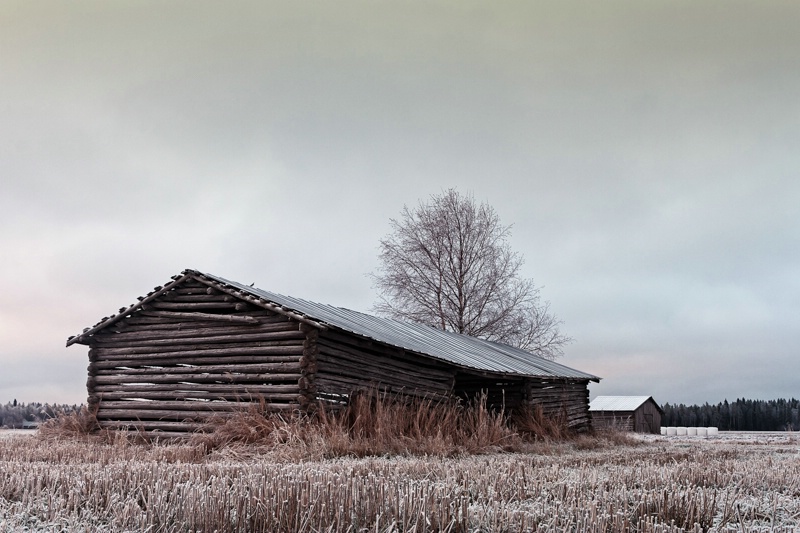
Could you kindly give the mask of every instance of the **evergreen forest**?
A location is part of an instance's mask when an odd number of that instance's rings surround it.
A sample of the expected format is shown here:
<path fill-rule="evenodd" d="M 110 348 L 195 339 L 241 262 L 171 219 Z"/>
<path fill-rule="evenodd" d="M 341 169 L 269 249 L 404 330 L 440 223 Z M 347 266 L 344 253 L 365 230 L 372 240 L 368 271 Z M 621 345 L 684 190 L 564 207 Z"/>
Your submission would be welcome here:
<path fill-rule="evenodd" d="M 797 399 L 751 400 L 742 398 L 732 402 L 724 401 L 715 405 L 708 404 L 687 406 L 683 404 L 674 405 L 667 403 L 662 406 L 664 413 L 661 425 L 666 427 L 673 426 L 700 427 L 718 427 L 720 431 L 800 431 L 800 416 L 799 411 L 800 403 Z"/>
<path fill-rule="evenodd" d="M 18 429 L 25 427 L 33 427 L 29 424 L 37 424 L 54 417 L 62 413 L 70 413 L 79 410 L 81 406 L 75 405 L 42 404 L 37 402 L 25 403 L 15 401 L 9 402 L 4 405 L 0 405 L 0 428 Z"/>

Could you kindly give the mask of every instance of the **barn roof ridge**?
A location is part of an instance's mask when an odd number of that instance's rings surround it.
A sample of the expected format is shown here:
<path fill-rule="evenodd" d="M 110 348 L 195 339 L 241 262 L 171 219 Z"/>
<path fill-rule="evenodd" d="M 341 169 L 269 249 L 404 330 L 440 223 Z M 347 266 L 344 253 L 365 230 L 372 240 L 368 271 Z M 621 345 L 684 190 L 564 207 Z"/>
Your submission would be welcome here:
<path fill-rule="evenodd" d="M 128 308 L 121 308 L 118 314 L 103 319 L 94 326 L 86 329 L 82 334 L 68 338 L 67 346 L 83 340 L 135 311 L 148 301 L 156 298 L 191 277 L 212 286 L 219 285 L 234 296 L 245 299 L 250 296 L 255 304 L 321 329 L 333 328 L 361 336 L 380 343 L 400 348 L 465 368 L 496 374 L 562 378 L 595 381 L 599 382 L 600 378 L 540 357 L 515 347 L 466 335 L 441 330 L 425 325 L 379 317 L 341 307 L 318 303 L 267 291 L 196 270 L 186 269 L 170 283 L 153 291 Z"/>

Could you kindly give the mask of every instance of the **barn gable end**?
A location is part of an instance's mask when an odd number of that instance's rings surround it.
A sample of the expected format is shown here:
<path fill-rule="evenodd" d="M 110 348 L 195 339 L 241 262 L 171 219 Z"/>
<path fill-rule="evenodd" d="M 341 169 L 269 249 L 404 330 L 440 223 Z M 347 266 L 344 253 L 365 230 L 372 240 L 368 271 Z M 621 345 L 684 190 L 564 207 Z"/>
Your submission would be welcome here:
<path fill-rule="evenodd" d="M 309 362 L 304 358 L 309 327 L 291 318 L 224 293 L 190 277 L 153 293 L 129 313 L 120 316 L 91 335 L 74 341 L 90 345 L 87 387 L 89 404 L 97 408 L 97 418 L 102 427 L 134 427 L 146 431 L 181 432 L 193 430 L 210 417 L 222 417 L 245 402 L 264 402 L 271 410 L 294 410 L 310 402 L 308 391 L 302 387 Z"/>
<path fill-rule="evenodd" d="M 308 410 L 322 401 L 334 407 L 345 404 L 350 394 L 359 390 L 376 389 L 432 398 L 453 397 L 472 398 L 485 392 L 491 406 L 512 409 L 536 403 L 548 415 L 562 417 L 572 428 L 584 429 L 590 426 L 587 382 L 600 379 L 504 345 L 411 324 L 407 324 L 270 293 L 189 269 L 165 286 L 156 288 L 138 302 L 68 340 L 67 345 L 78 343 L 89 345 L 88 403 L 97 409 L 98 422 L 105 428 L 131 428 L 172 436 L 202 428 L 208 420 L 256 402 L 276 411 Z"/>

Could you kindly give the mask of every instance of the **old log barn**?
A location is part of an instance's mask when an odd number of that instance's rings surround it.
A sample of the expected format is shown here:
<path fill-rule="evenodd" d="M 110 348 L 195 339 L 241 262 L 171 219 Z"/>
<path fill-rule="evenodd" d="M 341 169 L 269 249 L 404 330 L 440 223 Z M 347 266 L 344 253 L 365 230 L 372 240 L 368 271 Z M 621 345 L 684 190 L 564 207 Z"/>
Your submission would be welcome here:
<path fill-rule="evenodd" d="M 589 404 L 594 427 L 613 427 L 621 430 L 656 434 L 660 434 L 661 418 L 664 412 L 651 396 L 598 396 Z"/>
<path fill-rule="evenodd" d="M 587 384 L 600 378 L 538 357 L 506 345 L 410 323 L 380 318 L 345 309 L 275 294 L 198 271 L 187 270 L 130 305 L 66 342 L 89 345 L 88 404 L 96 408 L 99 425 L 108 428 L 132 428 L 171 437 L 204 428 L 208 419 L 259 401 L 275 411 L 310 410 L 323 401 L 335 406 L 346 403 L 349 395 L 360 390 L 375 389 L 436 398 L 451 396 L 469 398 L 486 391 L 489 404 L 512 409 L 526 403 L 540 405 L 545 414 L 563 416 L 570 427 L 580 430 L 590 427 Z"/>

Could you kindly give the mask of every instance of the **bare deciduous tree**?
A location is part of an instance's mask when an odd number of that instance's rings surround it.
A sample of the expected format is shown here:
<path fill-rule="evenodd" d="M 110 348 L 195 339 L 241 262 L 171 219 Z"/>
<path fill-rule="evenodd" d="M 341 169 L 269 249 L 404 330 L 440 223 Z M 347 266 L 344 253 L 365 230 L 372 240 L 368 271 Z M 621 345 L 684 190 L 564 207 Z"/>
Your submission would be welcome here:
<path fill-rule="evenodd" d="M 433 195 L 427 203 L 422 202 L 414 209 L 404 208 L 399 219 L 391 219 L 392 233 L 380 242 L 380 269 L 371 276 L 380 295 L 374 311 L 385 316 L 427 324 L 444 330 L 462 333 L 519 347 L 542 357 L 553 359 L 563 354 L 563 347 L 572 340 L 559 331 L 561 322 L 549 312 L 549 302 L 541 302 L 539 290 L 530 279 L 520 279 L 519 272 L 524 260 L 521 255 L 511 250 L 507 240 L 510 235 L 510 226 L 503 226 L 493 208 L 485 203 L 477 204 L 473 197 L 462 195 L 453 188 L 439 195 Z"/>

